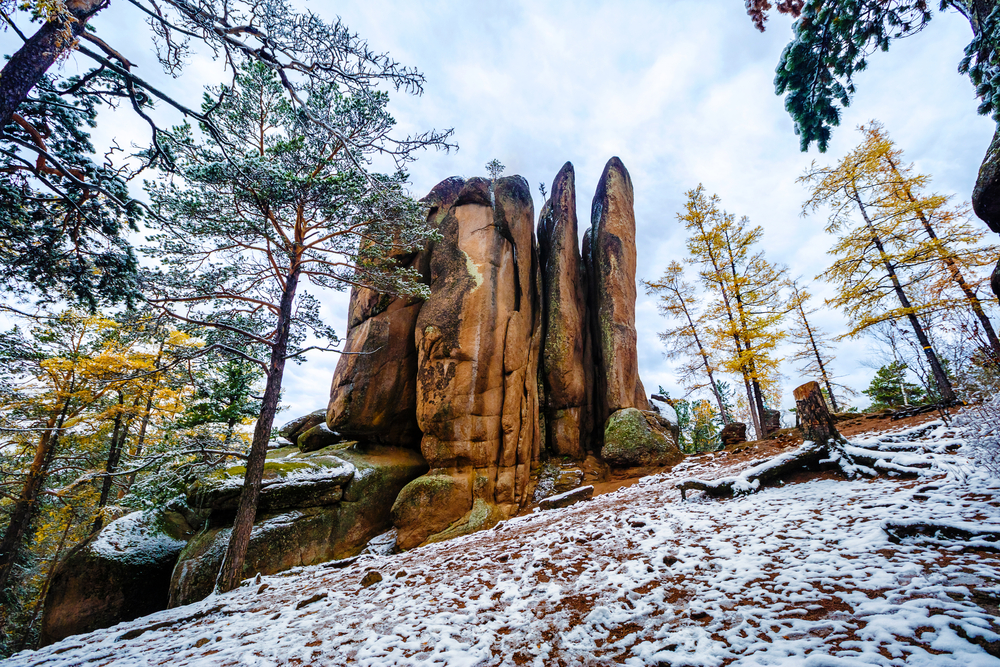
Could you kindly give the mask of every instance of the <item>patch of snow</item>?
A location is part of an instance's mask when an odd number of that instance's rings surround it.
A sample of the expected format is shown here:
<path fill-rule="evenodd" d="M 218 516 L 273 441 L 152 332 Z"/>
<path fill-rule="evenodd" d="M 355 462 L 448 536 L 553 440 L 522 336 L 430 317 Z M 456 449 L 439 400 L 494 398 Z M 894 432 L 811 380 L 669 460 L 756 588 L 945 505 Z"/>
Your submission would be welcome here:
<path fill-rule="evenodd" d="M 158 522 L 156 514 L 151 510 L 134 512 L 118 519 L 104 527 L 88 548 L 103 557 L 114 560 L 127 560 L 138 564 L 143 562 L 154 563 L 175 554 L 185 545 L 185 541 L 174 539 L 157 527 Z"/>
<path fill-rule="evenodd" d="M 945 540 L 889 540 L 882 522 L 933 521 L 963 526 L 1000 526 L 1000 509 L 993 500 L 999 484 L 956 454 L 933 453 L 952 430 L 937 427 L 903 436 L 965 474 L 961 478 L 939 468 L 920 479 L 820 480 L 761 489 L 757 494 L 719 501 L 701 496 L 682 504 L 675 486 L 685 475 L 746 477 L 727 456 L 687 460 L 681 471 L 656 476 L 585 503 L 511 519 L 496 528 L 395 555 L 367 555 L 343 567 L 311 566 L 264 578 L 268 588 L 247 584 L 232 592 L 11 657 L 4 665 L 62 667 L 76 666 L 355 664 L 363 666 L 594 665 L 804 665 L 808 667 L 1000 667 L 1000 661 L 979 644 L 1000 641 L 1000 621 L 981 603 L 1000 591 L 1000 555 Z M 384 580 L 366 589 L 360 582 L 369 570 L 378 570 Z"/>
<path fill-rule="evenodd" d="M 674 408 L 669 403 L 650 397 L 649 402 L 654 411 L 669 421 L 672 425 L 677 426 L 678 424 L 678 417 Z"/>

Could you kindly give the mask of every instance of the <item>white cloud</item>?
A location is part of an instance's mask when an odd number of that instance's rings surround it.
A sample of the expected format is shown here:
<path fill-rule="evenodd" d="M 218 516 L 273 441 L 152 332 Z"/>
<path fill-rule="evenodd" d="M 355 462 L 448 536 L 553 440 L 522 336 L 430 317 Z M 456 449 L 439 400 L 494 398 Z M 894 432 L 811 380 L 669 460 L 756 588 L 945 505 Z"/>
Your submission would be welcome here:
<path fill-rule="evenodd" d="M 658 276 L 668 261 L 684 257 L 684 231 L 675 219 L 687 190 L 700 182 L 722 197 L 724 208 L 763 226 L 766 254 L 809 280 L 825 268 L 830 240 L 822 231 L 823 217 L 799 215 L 805 189 L 794 181 L 811 161 L 832 162 L 858 141 L 854 126 L 876 117 L 919 169 L 934 175 L 934 188 L 967 201 L 993 130 L 992 121 L 976 115 L 972 85 L 955 70 L 971 31 L 964 19 L 952 13 L 938 14 L 922 34 L 894 43 L 889 53 L 874 54 L 869 70 L 857 77 L 858 92 L 826 154 L 801 153 L 782 100 L 773 94 L 773 70 L 789 35 L 788 20 L 776 16 L 763 35 L 754 30 L 739 3 L 696 0 L 615 2 L 579 1 L 476 3 L 442 0 L 414 3 L 395 0 L 368 0 L 344 5 L 306 4 L 329 19 L 336 12 L 374 48 L 422 70 L 428 80 L 422 98 L 395 93 L 391 107 L 404 133 L 454 126 L 459 152 L 426 154 L 410 167 L 414 193 L 421 196 L 446 176 L 483 174 L 483 165 L 494 156 L 533 185 L 550 182 L 566 159 L 576 165 L 581 227 L 589 225 L 590 199 L 606 160 L 618 154 L 630 170 L 635 186 L 640 279 Z M 665 327 L 652 302 L 640 291 L 637 320 L 641 373 L 648 390 L 662 384 L 676 395 L 680 393 L 655 333 Z M 316 355 L 305 366 L 289 367 L 284 401 L 295 415 L 324 406 L 336 357 Z M 129 55 L 148 51 L 149 35 L 126 5 L 115 5 L 93 20 L 103 36 L 126 46 Z M 222 76 L 218 64 L 199 61 L 178 81 L 166 81 L 163 87 L 197 104 L 196 90 Z M 859 364 L 869 354 L 863 341 L 841 344 L 835 368 L 860 390 L 874 373 Z M 346 329 L 346 293 L 330 296 L 325 310 L 340 333 Z M 146 138 L 140 122 L 124 114 L 113 130 L 139 143 Z M 818 325 L 835 334 L 845 331 L 843 317 L 825 309 L 816 315 Z M 149 56 L 139 59 L 140 71 L 151 79 L 164 80 Z M 794 368 L 787 368 L 789 393 L 800 380 Z M 819 297 L 830 294 L 828 287 L 818 283 L 810 288 Z M 107 142 L 107 124 L 97 133 Z"/>

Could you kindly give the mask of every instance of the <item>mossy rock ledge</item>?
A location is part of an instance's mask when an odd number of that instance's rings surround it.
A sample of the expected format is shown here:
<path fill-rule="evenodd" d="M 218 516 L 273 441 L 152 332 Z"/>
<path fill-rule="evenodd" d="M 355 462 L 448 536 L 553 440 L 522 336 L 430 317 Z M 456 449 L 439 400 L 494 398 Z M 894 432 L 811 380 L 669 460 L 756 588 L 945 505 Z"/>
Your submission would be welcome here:
<path fill-rule="evenodd" d="M 113 522 L 70 552 L 57 568 L 46 602 L 42 625 L 43 643 L 52 643 L 68 636 L 107 627 L 174 606 L 200 601 L 211 593 L 226 549 L 245 471 L 242 465 L 205 475 L 189 487 L 186 498 L 181 496 L 166 507 L 130 514 Z M 287 569 L 357 555 L 372 538 L 391 529 L 390 510 L 401 488 L 429 470 L 420 452 L 408 449 L 359 443 L 343 443 L 305 454 L 296 447 L 276 449 L 267 454 L 261 499 L 244 567 L 244 577 L 276 573 Z"/>
<path fill-rule="evenodd" d="M 619 468 L 646 466 L 671 466 L 682 460 L 684 456 L 678 447 L 671 432 L 660 423 L 660 415 L 632 408 L 626 408 L 612 413 L 605 424 L 604 445 L 601 451 L 601 458 L 611 466 Z"/>
<path fill-rule="evenodd" d="M 268 452 L 260 505 L 244 564 L 244 577 L 253 577 L 256 573 L 271 574 L 291 568 L 355 556 L 374 537 L 391 529 L 390 511 L 399 492 L 407 483 L 425 473 L 429 468 L 420 453 L 410 449 L 362 443 L 343 443 L 305 454 L 296 448 L 285 448 Z M 227 546 L 231 528 L 232 492 L 237 500 L 244 472 L 241 466 L 205 477 L 189 493 L 189 498 L 213 504 L 212 524 L 192 539 L 177 560 L 170 583 L 170 606 L 187 604 L 206 598 L 211 592 Z M 223 522 L 215 521 L 219 515 L 227 519 Z"/>

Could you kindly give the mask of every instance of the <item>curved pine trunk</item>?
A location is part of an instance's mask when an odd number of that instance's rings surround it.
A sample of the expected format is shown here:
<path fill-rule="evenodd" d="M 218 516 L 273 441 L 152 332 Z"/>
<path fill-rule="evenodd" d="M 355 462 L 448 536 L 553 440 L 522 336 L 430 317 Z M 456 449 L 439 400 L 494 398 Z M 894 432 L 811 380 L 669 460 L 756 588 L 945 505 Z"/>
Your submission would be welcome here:
<path fill-rule="evenodd" d="M 292 307 L 301 270 L 297 265 L 287 276 L 279 307 L 279 311 L 274 342 L 272 346 L 266 384 L 261 407 L 261 412 L 255 427 L 250 453 L 246 463 L 246 472 L 234 523 L 224 560 L 215 587 L 218 592 L 226 592 L 238 586 L 242 580 L 245 557 L 249 545 L 261 489 L 267 448 L 279 402 L 292 316 Z"/>

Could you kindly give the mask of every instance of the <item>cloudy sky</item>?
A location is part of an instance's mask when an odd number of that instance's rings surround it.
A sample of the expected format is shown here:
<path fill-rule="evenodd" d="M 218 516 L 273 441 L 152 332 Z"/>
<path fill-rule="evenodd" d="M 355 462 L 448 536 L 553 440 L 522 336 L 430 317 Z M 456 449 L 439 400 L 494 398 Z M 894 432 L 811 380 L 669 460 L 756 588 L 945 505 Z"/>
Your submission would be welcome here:
<path fill-rule="evenodd" d="M 790 34 L 790 20 L 775 15 L 764 35 L 754 30 L 739 0 L 521 1 L 473 3 L 450 0 L 369 0 L 347 3 L 309 2 L 306 6 L 331 19 L 338 15 L 373 47 L 423 71 L 428 82 L 422 97 L 395 94 L 391 106 L 403 133 L 454 127 L 457 152 L 424 154 L 411 168 L 413 194 L 420 196 L 449 175 L 485 175 L 483 165 L 494 157 L 536 187 L 536 212 L 540 205 L 537 183 L 549 184 L 564 161 L 576 167 L 579 216 L 584 227 L 589 219 L 590 200 L 606 160 L 617 154 L 629 169 L 635 189 L 639 280 L 657 277 L 669 261 L 684 258 L 684 230 L 676 218 L 686 191 L 700 183 L 721 197 L 724 208 L 764 227 L 763 245 L 769 259 L 789 265 L 791 274 L 812 281 L 828 264 L 822 215 L 804 218 L 799 213 L 806 192 L 795 180 L 812 161 L 833 162 L 860 140 L 855 126 L 877 117 L 919 170 L 934 176 L 933 189 L 968 201 L 981 159 L 992 135 L 992 122 L 976 114 L 973 86 L 955 70 L 971 31 L 959 15 L 939 12 L 924 33 L 895 43 L 889 53 L 878 53 L 856 81 L 859 91 L 825 154 L 800 152 L 791 121 L 773 91 L 773 70 Z M 140 62 L 139 72 L 195 103 L 200 86 L 221 81 L 221 70 L 211 63 L 195 58 L 181 79 L 172 81 L 158 72 L 140 16 L 123 3 L 115 3 L 93 22 L 100 34 Z M 683 394 L 655 333 L 666 326 L 651 299 L 640 293 L 637 317 L 641 377 L 649 390 L 662 385 L 675 396 Z M 336 355 L 317 355 L 286 372 L 285 417 L 325 406 Z M 858 390 L 866 387 L 874 371 L 861 363 L 872 358 L 867 341 L 842 342 L 833 369 Z M 144 140 L 138 120 L 124 116 L 98 130 L 98 144 L 115 134 L 121 143 Z M 346 293 L 324 296 L 329 319 L 342 333 L 346 323 Z M 844 332 L 845 322 L 838 313 L 822 308 L 815 323 L 833 335 Z M 802 376 L 789 364 L 785 366 L 786 409 Z M 831 291 L 820 282 L 812 282 L 817 306 Z M 70 59 L 64 66 L 72 72 L 81 66 Z"/>

